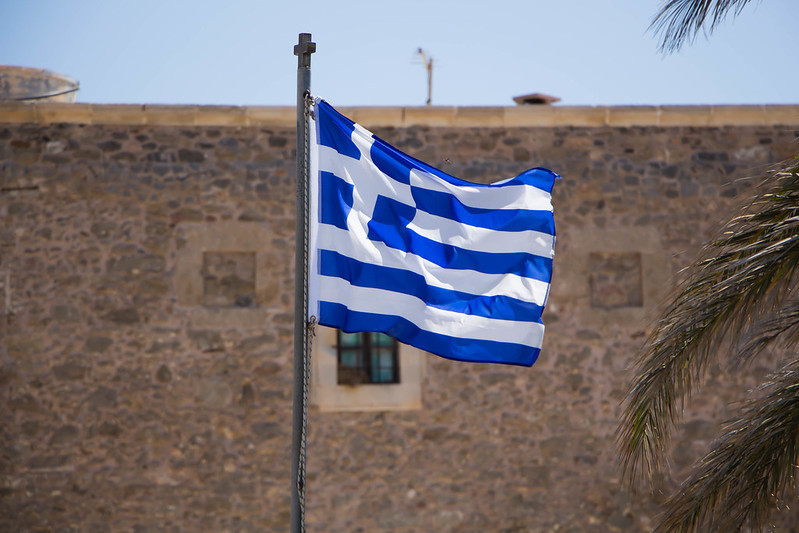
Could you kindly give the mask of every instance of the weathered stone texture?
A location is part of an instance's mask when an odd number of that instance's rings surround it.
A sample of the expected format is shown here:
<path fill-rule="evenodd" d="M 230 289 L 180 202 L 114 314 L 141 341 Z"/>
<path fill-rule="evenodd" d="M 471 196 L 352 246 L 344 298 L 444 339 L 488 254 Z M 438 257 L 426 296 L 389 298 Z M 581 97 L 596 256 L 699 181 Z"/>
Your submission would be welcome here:
<path fill-rule="evenodd" d="M 620 307 L 641 307 L 643 303 L 641 268 L 641 254 L 637 252 L 591 252 L 589 256 L 589 260 L 591 292 L 591 307 L 608 309 Z"/>
<path fill-rule="evenodd" d="M 255 127 L 60 125 L 0 125 L 0 275 L 9 306 L 0 318 L 0 531 L 286 531 L 288 522 L 291 425 L 294 192 L 294 131 Z M 421 411 L 310 413 L 308 528 L 317 531 L 646 531 L 659 509 L 660 499 L 628 494 L 619 484 L 613 436 L 629 367 L 648 330 L 658 303 L 716 224 L 756 186 L 745 176 L 792 153 L 793 129 L 777 127 L 579 127 L 469 128 L 374 128 L 380 137 L 456 176 L 485 183 L 511 176 L 533 165 L 548 166 L 563 176 L 553 192 L 559 243 L 543 353 L 532 369 L 458 363 L 431 357 L 426 362 Z M 676 440 L 673 463 L 686 469 L 712 439 L 727 408 L 767 367 L 736 378 L 716 371 L 696 399 Z M 180 264 L 187 245 L 200 242 L 196 233 L 226 223 L 244 233 L 255 224 L 266 237 L 259 250 L 215 246 Z M 180 268 L 195 268 L 196 279 L 179 279 Z M 669 491 L 679 476 L 661 481 Z"/>
<path fill-rule="evenodd" d="M 203 304 L 207 306 L 228 306 L 249 307 L 255 305 L 255 252 L 204 252 L 203 257 L 203 267 L 204 287 Z"/>

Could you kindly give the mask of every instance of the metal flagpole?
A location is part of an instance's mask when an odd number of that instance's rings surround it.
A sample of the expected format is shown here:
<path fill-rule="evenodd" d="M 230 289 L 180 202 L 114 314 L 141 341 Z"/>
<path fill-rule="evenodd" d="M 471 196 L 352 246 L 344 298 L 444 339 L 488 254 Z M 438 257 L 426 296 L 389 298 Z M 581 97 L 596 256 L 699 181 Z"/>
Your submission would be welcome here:
<path fill-rule="evenodd" d="M 310 94 L 310 66 L 311 54 L 315 52 L 315 43 L 311 42 L 311 34 L 301 32 L 298 43 L 294 48 L 294 54 L 298 56 L 297 87 L 297 150 L 296 230 L 295 237 L 295 303 L 294 326 L 294 371 L 291 493 L 290 532 L 295 533 L 304 532 L 305 476 L 305 447 L 306 443 L 308 378 L 310 370 L 308 366 L 307 287 L 308 199 L 309 165 L 308 140 L 308 122 L 306 96 Z"/>

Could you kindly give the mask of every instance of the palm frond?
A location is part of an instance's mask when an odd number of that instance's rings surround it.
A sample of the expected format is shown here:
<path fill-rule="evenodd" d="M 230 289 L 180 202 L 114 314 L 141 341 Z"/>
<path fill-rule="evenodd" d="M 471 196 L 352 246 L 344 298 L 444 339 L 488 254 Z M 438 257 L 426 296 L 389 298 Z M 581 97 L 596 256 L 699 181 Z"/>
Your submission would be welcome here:
<path fill-rule="evenodd" d="M 739 368 L 749 362 L 769 346 L 780 342 L 786 348 L 792 348 L 799 344 L 799 301 L 794 300 L 781 309 L 753 325 L 745 336 L 744 342 L 737 350 L 733 358 L 734 368 Z"/>
<path fill-rule="evenodd" d="M 795 360 L 774 376 L 770 383 L 764 387 L 764 395 L 749 402 L 740 418 L 731 424 L 713 448 L 698 464 L 689 478 L 666 504 L 666 511 L 654 531 L 658 532 L 739 531 L 746 525 L 759 529 L 765 524 L 766 513 L 790 487 L 795 487 L 797 462 L 799 454 L 799 360 Z"/>
<path fill-rule="evenodd" d="M 799 159 L 782 163 L 764 184 L 765 192 L 756 197 L 751 204 L 725 226 L 720 237 L 706 246 L 699 261 L 690 269 L 686 280 L 649 338 L 625 401 L 625 408 L 617 433 L 625 475 L 631 481 L 644 471 L 650 474 L 660 466 L 669 435 L 682 410 L 684 400 L 702 377 L 716 349 L 728 341 L 736 346 L 744 332 L 749 330 L 756 319 L 774 311 L 792 291 L 799 263 Z"/>
<path fill-rule="evenodd" d="M 668 0 L 663 6 L 653 20 L 650 27 L 657 34 L 662 35 L 659 48 L 662 52 L 673 52 L 679 50 L 684 43 L 693 40 L 698 32 L 709 22 L 708 32 L 712 32 L 718 24 L 722 22 L 731 11 L 737 16 L 750 0 Z"/>

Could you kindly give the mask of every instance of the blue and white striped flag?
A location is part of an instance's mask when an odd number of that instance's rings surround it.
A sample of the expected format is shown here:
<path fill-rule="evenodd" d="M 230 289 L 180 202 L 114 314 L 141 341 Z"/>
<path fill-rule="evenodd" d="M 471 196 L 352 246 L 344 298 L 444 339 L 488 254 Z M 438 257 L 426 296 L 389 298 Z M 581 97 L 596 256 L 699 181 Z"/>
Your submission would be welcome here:
<path fill-rule="evenodd" d="M 470 183 L 454 178 L 397 150 L 341 114 L 323 100 L 317 99 L 311 138 L 311 194 L 309 316 L 316 316 L 320 324 L 350 332 L 373 331 L 386 333 L 400 341 L 448 359 L 532 366 L 541 350 L 544 331 L 541 315 L 549 292 L 554 253 L 555 233 L 550 194 L 557 174 L 542 168 L 528 170 L 514 178 L 488 185 Z"/>

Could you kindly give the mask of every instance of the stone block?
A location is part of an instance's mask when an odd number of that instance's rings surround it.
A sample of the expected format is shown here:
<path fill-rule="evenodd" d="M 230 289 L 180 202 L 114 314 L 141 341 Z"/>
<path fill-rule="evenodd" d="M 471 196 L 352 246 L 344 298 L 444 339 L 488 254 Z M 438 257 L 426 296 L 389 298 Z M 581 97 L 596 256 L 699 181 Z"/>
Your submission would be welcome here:
<path fill-rule="evenodd" d="M 503 108 L 493 107 L 467 107 L 459 107 L 455 109 L 454 125 L 462 127 L 500 127 L 504 125 L 504 117 Z"/>
<path fill-rule="evenodd" d="M 145 123 L 151 125 L 192 125 L 196 123 L 198 111 L 196 106 L 153 105 L 147 105 L 143 107 L 143 114 L 145 119 Z"/>
<path fill-rule="evenodd" d="M 58 445 L 67 444 L 77 441 L 80 435 L 80 431 L 78 427 L 74 425 L 64 425 L 54 432 L 49 441 L 49 445 Z"/>
<path fill-rule="evenodd" d="M 36 123 L 37 117 L 35 106 L 15 103 L 0 103 L 0 123 L 10 124 L 31 123 Z"/>
<path fill-rule="evenodd" d="M 103 316 L 105 319 L 118 325 L 129 325 L 139 323 L 140 319 L 138 311 L 134 308 L 123 308 L 110 311 L 110 312 Z"/>
<path fill-rule="evenodd" d="M 251 126 L 281 128 L 294 128 L 296 124 L 296 108 L 293 106 L 249 106 L 244 108 L 244 116 L 247 125 Z"/>
<path fill-rule="evenodd" d="M 100 125 L 139 125 L 147 123 L 143 105 L 129 104 L 115 105 L 92 105 L 92 123 Z"/>
<path fill-rule="evenodd" d="M 564 106 L 527 105 L 521 106 L 504 108 L 504 117 L 503 122 L 506 127 L 549 127 L 562 125 L 592 127 L 600 127 L 606 125 L 609 107 L 586 107 Z"/>
<path fill-rule="evenodd" d="M 42 102 L 36 104 L 37 115 L 37 119 L 40 124 L 66 123 L 81 124 L 92 124 L 93 107 L 91 104 L 71 103 L 48 103 Z"/>
<path fill-rule="evenodd" d="M 85 405 L 90 411 L 94 411 L 113 408 L 117 406 L 118 400 L 118 394 L 116 390 L 107 387 L 101 386 L 85 398 Z"/>
<path fill-rule="evenodd" d="M 762 107 L 763 111 L 764 123 L 768 125 L 794 125 L 799 124 L 799 105 L 771 105 Z"/>
<path fill-rule="evenodd" d="M 608 108 L 607 125 L 614 127 L 645 126 L 657 125 L 660 114 L 660 108 L 653 106 L 620 106 Z"/>
<path fill-rule="evenodd" d="M 82 361 L 82 358 L 78 357 L 71 357 L 69 360 L 61 364 L 54 365 L 52 369 L 55 377 L 60 380 L 81 380 L 89 373 L 90 367 Z"/>
<path fill-rule="evenodd" d="M 198 349 L 203 352 L 220 351 L 224 349 L 222 338 L 219 332 L 208 330 L 190 330 L 188 333 L 189 337 Z"/>
<path fill-rule="evenodd" d="M 744 105 L 742 106 L 714 106 L 711 113 L 709 114 L 710 124 L 714 126 L 747 125 L 765 125 L 765 116 L 763 110 L 763 106 L 757 105 Z"/>
<path fill-rule="evenodd" d="M 351 119 L 367 128 L 382 127 L 402 127 L 404 118 L 404 108 L 398 107 L 361 107 L 351 109 L 351 114 L 347 115 Z"/>
<path fill-rule="evenodd" d="M 664 106 L 660 107 L 659 124 L 665 127 L 688 126 L 704 126 L 710 124 L 710 119 L 713 108 L 710 106 Z"/>
<path fill-rule="evenodd" d="M 285 429 L 278 424 L 273 422 L 254 422 L 250 427 L 253 435 L 257 437 L 260 440 L 266 440 L 282 436 L 284 435 Z"/>
<path fill-rule="evenodd" d="M 196 108 L 196 117 L 195 122 L 198 125 L 213 126 L 243 126 L 247 125 L 247 118 L 245 108 L 234 106 L 200 106 Z"/>
<path fill-rule="evenodd" d="M 404 108 L 404 126 L 423 125 L 433 127 L 445 127 L 454 125 L 457 108 L 453 107 L 434 107 L 408 107 Z"/>

